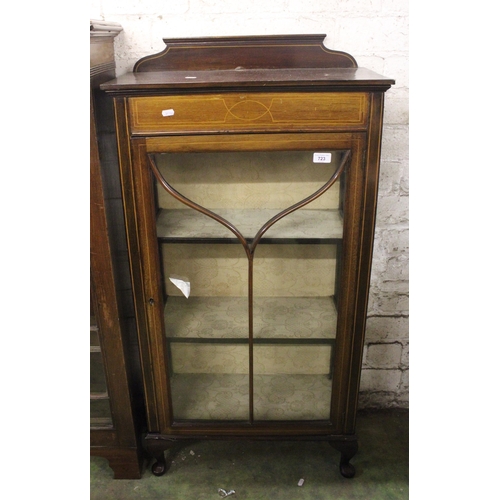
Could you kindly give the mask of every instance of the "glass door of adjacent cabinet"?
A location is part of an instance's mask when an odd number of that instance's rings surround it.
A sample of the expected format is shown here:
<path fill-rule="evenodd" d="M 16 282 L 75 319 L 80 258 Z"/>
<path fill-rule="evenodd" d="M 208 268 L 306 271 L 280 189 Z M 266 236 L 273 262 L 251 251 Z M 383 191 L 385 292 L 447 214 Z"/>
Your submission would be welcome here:
<path fill-rule="evenodd" d="M 346 149 L 304 149 L 278 150 L 274 147 L 257 151 L 253 145 L 252 150 L 177 152 L 149 154 L 149 162 L 154 173 L 157 208 L 157 235 L 161 259 L 165 302 L 164 317 L 169 361 L 173 421 L 329 421 L 332 402 L 332 378 L 336 336 L 339 272 L 342 258 L 344 185 L 351 152 Z"/>
<path fill-rule="evenodd" d="M 99 337 L 99 328 L 94 305 L 94 299 L 91 286 L 90 307 L 91 307 L 90 314 L 90 426 L 95 428 L 112 427 L 111 411 L 106 379 L 106 375 Z"/>

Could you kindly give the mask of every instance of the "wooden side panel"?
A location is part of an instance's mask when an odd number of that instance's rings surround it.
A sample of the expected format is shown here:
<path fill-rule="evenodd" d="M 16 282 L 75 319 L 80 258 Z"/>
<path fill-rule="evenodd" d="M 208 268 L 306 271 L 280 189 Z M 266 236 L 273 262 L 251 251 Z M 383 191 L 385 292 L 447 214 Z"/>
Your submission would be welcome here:
<path fill-rule="evenodd" d="M 354 301 L 356 308 L 354 312 L 355 316 L 355 322 L 350 347 L 351 358 L 350 379 L 348 387 L 346 417 L 344 432 L 348 434 L 354 433 L 362 364 L 362 357 L 364 342 L 369 293 L 372 259 L 378 192 L 383 116 L 384 92 L 372 93 L 371 100 L 371 108 L 367 138 L 366 155 L 363 168 L 364 172 L 363 189 L 363 203 L 359 217 L 361 231 L 359 237 L 360 253 L 358 259 L 358 274 Z"/>

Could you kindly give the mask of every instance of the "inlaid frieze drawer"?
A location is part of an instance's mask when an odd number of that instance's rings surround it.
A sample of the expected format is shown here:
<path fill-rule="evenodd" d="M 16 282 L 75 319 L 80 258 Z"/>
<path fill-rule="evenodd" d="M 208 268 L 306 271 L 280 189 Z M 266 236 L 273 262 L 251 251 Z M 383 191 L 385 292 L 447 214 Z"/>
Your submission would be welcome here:
<path fill-rule="evenodd" d="M 275 130 L 283 131 L 306 130 L 361 130 L 365 128 L 368 114 L 368 97 L 366 93 L 359 92 L 350 94 L 340 93 L 260 93 L 143 97 L 129 98 L 129 105 L 132 135 L 145 135 L 169 133 L 204 132 L 236 131 Z"/>

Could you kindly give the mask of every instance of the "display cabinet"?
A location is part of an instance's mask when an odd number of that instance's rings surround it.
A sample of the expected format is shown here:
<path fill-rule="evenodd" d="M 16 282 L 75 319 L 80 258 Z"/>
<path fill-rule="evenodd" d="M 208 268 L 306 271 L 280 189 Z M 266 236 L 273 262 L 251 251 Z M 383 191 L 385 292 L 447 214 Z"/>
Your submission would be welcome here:
<path fill-rule="evenodd" d="M 91 22 L 90 39 L 90 454 L 106 458 L 116 478 L 140 478 L 143 464 L 140 436 L 143 430 L 142 390 L 130 279 L 118 166 L 118 160 L 112 100 L 99 88 L 100 84 L 115 76 L 113 41 L 122 29 L 117 23 Z"/>
<path fill-rule="evenodd" d="M 138 60 L 132 72 L 101 85 L 114 99 L 127 235 L 147 413 L 146 450 L 156 458 L 152 471 L 159 476 L 166 470 L 165 450 L 180 439 L 288 439 L 327 440 L 341 453 L 340 473 L 347 478 L 355 475 L 351 460 L 357 449 L 355 421 L 363 347 L 376 208 L 384 94 L 395 81 L 359 67 L 348 53 L 326 49 L 323 35 L 166 39 L 165 51 Z"/>

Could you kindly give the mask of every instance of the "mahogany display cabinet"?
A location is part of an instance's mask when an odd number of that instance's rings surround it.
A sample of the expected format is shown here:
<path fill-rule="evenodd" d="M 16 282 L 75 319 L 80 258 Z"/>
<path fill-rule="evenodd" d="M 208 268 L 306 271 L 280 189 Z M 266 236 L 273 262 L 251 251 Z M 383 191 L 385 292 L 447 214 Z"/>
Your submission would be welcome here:
<path fill-rule="evenodd" d="M 124 210 L 147 415 L 146 449 L 154 458 L 153 473 L 160 476 L 167 469 L 164 451 L 180 440 L 199 439 L 326 440 L 340 452 L 340 473 L 347 478 L 356 473 L 350 461 L 357 451 L 355 424 L 363 348 L 376 210 L 384 95 L 395 81 L 357 66 L 355 59 L 347 53 L 326 49 L 323 35 L 272 36 L 165 39 L 164 51 L 138 60 L 132 71 L 100 86 L 114 98 Z"/>

